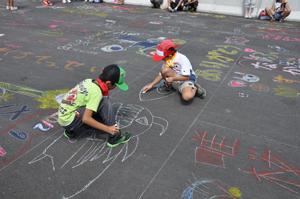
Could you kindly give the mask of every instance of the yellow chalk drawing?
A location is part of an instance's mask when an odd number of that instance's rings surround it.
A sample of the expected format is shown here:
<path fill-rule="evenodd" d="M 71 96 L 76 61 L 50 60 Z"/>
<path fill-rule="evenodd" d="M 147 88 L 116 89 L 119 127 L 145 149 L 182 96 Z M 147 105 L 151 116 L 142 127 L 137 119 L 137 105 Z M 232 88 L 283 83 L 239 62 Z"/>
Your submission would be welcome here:
<path fill-rule="evenodd" d="M 6 90 L 17 93 L 25 95 L 32 97 L 42 97 L 40 96 L 44 93 L 43 91 L 39 91 L 28 87 L 15 85 L 13 84 L 2 82 L 0 82 L 0 87 Z"/>
<path fill-rule="evenodd" d="M 59 104 L 56 102 L 55 97 L 60 94 L 67 93 L 69 92 L 69 89 L 65 89 L 61 90 L 56 90 L 44 91 L 46 92 L 42 94 L 40 98 L 33 99 L 42 103 L 38 106 L 38 108 L 45 109 L 54 108 L 52 109 L 57 109 L 59 108 Z"/>
<path fill-rule="evenodd" d="M 205 36 L 199 39 L 199 41 L 203 41 L 210 38 L 214 36 L 218 36 L 220 34 L 217 32 L 213 33 L 209 34 L 211 35 Z"/>
<path fill-rule="evenodd" d="M 232 187 L 234 188 L 230 188 L 228 191 L 232 196 L 240 198 L 238 197 L 242 197 L 242 193 L 241 192 L 237 187 Z"/>
<path fill-rule="evenodd" d="M 10 94 L 6 92 L 1 96 L 0 97 L 0 103 L 1 103 L 3 99 L 6 103 L 7 101 L 8 103 L 9 99 L 13 99 L 13 97 L 11 97 L 15 94 Z"/>
<path fill-rule="evenodd" d="M 178 44 L 182 45 L 186 43 L 186 40 L 176 39 L 172 39 L 174 44 L 177 45 Z"/>
<path fill-rule="evenodd" d="M 234 61 L 234 59 L 228 57 L 222 56 L 221 55 L 219 52 L 218 54 L 216 49 L 215 51 L 211 51 L 207 53 L 209 54 L 205 57 L 207 57 L 211 60 L 212 60 L 214 59 L 224 63 L 227 63 L 229 61 Z"/>
<path fill-rule="evenodd" d="M 96 10 L 95 11 L 87 10 L 80 10 L 82 9 L 77 10 L 65 9 L 67 8 L 59 10 L 62 11 L 71 13 L 82 14 L 96 16 L 102 17 L 106 17 L 108 14 L 105 12 L 100 13 L 100 11 Z"/>
<path fill-rule="evenodd" d="M 268 58 L 271 59 L 275 60 L 275 59 L 279 57 L 277 55 L 280 53 L 276 53 L 272 52 L 269 54 L 265 54 L 261 52 L 256 52 L 252 53 L 255 55 L 258 54 Z"/>
<path fill-rule="evenodd" d="M 223 63 L 214 62 L 202 61 L 204 62 L 200 63 L 200 66 L 203 66 L 213 68 L 220 68 L 220 66 L 227 67 L 229 67 L 229 65 L 221 64 Z M 213 64 L 211 65 L 207 65 L 209 64 Z M 205 64 L 206 62 L 207 64 Z"/>
<path fill-rule="evenodd" d="M 217 81 L 221 78 L 219 76 L 221 75 L 222 71 L 216 70 L 199 70 L 199 69 L 195 71 L 195 75 L 197 76 L 201 76 L 207 80 L 213 81 Z"/>
<path fill-rule="evenodd" d="M 52 30 L 47 30 L 49 31 L 45 30 L 39 30 L 35 31 L 36 33 L 41 34 L 47 36 L 62 36 L 63 34 L 63 32 L 59 29 L 54 29 Z"/>
<path fill-rule="evenodd" d="M 280 85 L 277 85 L 278 88 L 273 88 L 274 90 L 279 92 L 280 93 L 275 93 L 275 95 L 278 95 L 284 97 L 298 97 L 299 94 L 297 90 L 292 88 Z"/>
<path fill-rule="evenodd" d="M 214 15 L 214 17 L 219 18 L 226 18 L 226 16 L 222 15 Z"/>

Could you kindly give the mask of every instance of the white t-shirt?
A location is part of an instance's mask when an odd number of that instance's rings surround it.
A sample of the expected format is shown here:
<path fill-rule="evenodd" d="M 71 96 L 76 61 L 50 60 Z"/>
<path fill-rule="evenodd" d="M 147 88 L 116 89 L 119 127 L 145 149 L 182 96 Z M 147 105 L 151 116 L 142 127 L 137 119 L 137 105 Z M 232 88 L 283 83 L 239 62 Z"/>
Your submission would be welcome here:
<path fill-rule="evenodd" d="M 282 3 L 279 3 L 275 2 L 275 11 L 279 11 L 281 8 Z"/>
<path fill-rule="evenodd" d="M 178 76 L 191 76 L 191 74 L 195 74 L 192 68 L 192 66 L 188 58 L 184 55 L 178 52 L 177 53 L 177 54 L 174 60 L 173 59 L 174 66 L 170 66 L 170 68 L 172 68 Z M 162 68 L 166 66 L 166 64 L 165 62 L 162 66 Z M 178 81 L 181 85 L 184 81 Z M 158 74 L 161 76 L 161 73 Z"/>

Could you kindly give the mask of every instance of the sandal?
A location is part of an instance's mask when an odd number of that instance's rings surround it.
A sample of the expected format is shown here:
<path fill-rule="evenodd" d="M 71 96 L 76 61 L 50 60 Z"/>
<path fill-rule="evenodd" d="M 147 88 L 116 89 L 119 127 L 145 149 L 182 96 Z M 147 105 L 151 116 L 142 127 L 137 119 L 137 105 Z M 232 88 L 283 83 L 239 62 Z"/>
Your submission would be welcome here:
<path fill-rule="evenodd" d="M 275 18 L 272 17 L 270 21 L 271 22 L 275 21 Z"/>

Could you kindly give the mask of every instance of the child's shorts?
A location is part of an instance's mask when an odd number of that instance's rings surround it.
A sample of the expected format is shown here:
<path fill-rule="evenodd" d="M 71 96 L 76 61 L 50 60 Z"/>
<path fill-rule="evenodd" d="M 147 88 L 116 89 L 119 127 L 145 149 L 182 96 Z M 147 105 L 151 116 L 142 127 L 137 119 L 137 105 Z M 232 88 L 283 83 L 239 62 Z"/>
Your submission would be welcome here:
<path fill-rule="evenodd" d="M 274 20 L 280 20 L 282 17 L 282 15 L 278 13 L 276 13 L 272 16 L 276 19 Z"/>
<path fill-rule="evenodd" d="M 186 87 L 190 87 L 194 88 L 194 84 L 196 81 L 196 77 L 195 75 L 191 73 L 190 78 L 189 80 L 182 82 L 184 83 L 180 83 L 177 81 L 173 81 L 172 85 L 174 89 L 180 92 L 181 94 L 182 92 L 182 90 Z M 178 77 L 180 76 L 176 74 L 175 76 Z"/>
<path fill-rule="evenodd" d="M 178 83 L 178 81 L 174 81 L 172 84 L 173 88 L 181 93 L 182 93 L 183 89 L 186 87 L 190 87 L 194 88 L 194 83 L 188 80 L 188 81 L 183 82 L 182 84 Z"/>

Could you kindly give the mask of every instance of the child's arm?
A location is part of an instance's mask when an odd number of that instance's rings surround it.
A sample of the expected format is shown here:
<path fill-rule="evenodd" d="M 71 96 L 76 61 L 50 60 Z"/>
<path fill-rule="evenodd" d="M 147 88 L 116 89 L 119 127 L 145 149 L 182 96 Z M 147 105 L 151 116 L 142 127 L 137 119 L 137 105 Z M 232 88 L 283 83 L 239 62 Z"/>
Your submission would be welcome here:
<path fill-rule="evenodd" d="M 146 92 L 152 88 L 163 79 L 162 76 L 158 75 L 150 85 L 143 87 L 143 91 L 141 92 Z"/>
<path fill-rule="evenodd" d="M 107 126 L 97 121 L 92 117 L 93 111 L 89 109 L 85 109 L 85 111 L 83 115 L 82 120 L 83 123 L 88 125 L 92 127 L 106 132 L 112 135 L 114 135 L 118 133 L 119 129 L 119 127 L 114 125 L 112 126 Z"/>

